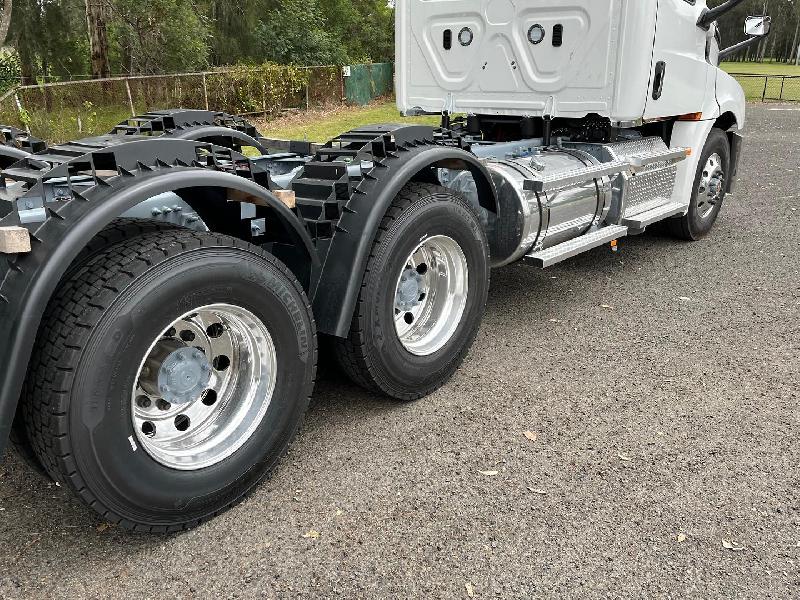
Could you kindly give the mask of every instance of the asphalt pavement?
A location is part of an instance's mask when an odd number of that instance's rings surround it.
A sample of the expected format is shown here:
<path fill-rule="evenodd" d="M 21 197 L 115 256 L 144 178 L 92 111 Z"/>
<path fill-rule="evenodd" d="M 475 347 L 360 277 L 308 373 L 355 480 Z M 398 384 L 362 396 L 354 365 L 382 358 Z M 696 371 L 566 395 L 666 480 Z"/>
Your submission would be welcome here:
<path fill-rule="evenodd" d="M 79 502 L 10 455 L 0 462 L 0 597 L 5 598 L 470 598 L 800 598 L 800 410 L 800 106 L 752 105 L 738 190 L 728 199 L 713 235 L 698 243 L 678 242 L 657 232 L 621 241 L 619 254 L 603 247 L 545 271 L 518 265 L 494 272 L 487 316 L 473 351 L 450 385 L 414 404 L 400 404 L 366 393 L 331 372 L 321 379 L 301 435 L 273 477 L 236 508 L 191 532 L 171 536 L 133 535 L 105 525 Z"/>

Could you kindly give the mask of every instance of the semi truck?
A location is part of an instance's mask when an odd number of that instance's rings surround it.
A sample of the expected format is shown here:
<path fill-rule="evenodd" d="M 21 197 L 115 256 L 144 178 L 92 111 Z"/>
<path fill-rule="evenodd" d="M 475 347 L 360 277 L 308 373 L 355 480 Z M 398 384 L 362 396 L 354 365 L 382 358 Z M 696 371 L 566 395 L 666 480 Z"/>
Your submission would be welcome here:
<path fill-rule="evenodd" d="M 398 0 L 396 7 L 397 108 L 404 115 L 441 115 L 441 127 L 393 124 L 359 127 L 318 146 L 296 141 L 275 153 L 248 123 L 224 113 L 184 110 L 158 111 L 127 120 L 107 135 L 52 146 L 6 127 L 0 212 L 0 453 L 9 442 L 107 521 L 136 531 L 165 532 L 190 528 L 233 506 L 274 470 L 296 434 L 314 387 L 320 343 L 357 385 L 405 403 L 423 398 L 448 383 L 474 342 L 485 310 L 491 271 L 517 262 L 543 269 L 660 224 L 681 240 L 698 240 L 709 234 L 736 180 L 746 118 L 743 88 L 719 67 L 720 59 L 770 33 L 767 16 L 746 19 L 747 41 L 723 50 L 715 22 L 742 0 L 710 7 L 702 0 Z"/>

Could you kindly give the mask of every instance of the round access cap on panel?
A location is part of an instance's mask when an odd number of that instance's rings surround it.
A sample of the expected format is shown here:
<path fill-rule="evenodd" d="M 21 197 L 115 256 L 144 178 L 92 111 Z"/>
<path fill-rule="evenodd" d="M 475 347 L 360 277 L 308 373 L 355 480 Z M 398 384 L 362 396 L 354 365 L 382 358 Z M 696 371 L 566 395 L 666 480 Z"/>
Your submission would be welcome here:
<path fill-rule="evenodd" d="M 544 40 L 545 36 L 545 30 L 543 26 L 539 24 L 534 24 L 528 31 L 528 38 L 531 43 L 535 45 L 540 43 Z"/>

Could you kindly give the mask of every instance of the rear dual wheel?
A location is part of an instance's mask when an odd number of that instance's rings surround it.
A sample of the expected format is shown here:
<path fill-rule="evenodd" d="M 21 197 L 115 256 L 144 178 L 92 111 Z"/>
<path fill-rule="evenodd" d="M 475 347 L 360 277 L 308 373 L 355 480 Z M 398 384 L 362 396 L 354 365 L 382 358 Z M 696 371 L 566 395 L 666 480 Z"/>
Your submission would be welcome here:
<path fill-rule="evenodd" d="M 413 182 L 403 189 L 390 208 L 380 227 L 369 258 L 348 338 L 337 341 L 337 355 L 340 365 L 352 380 L 366 388 L 400 400 L 415 400 L 431 393 L 446 383 L 463 361 L 477 334 L 485 309 L 489 285 L 489 250 L 484 230 L 474 210 L 462 197 L 441 186 Z"/>
<path fill-rule="evenodd" d="M 106 519 L 132 529 L 167 531 L 191 527 L 235 504 L 273 469 L 291 441 L 306 410 L 314 379 L 316 362 L 315 329 L 308 302 L 295 277 L 276 259 L 253 246 L 229 237 L 175 230 L 145 234 L 105 248 L 72 273 L 55 294 L 47 310 L 27 380 L 23 411 L 28 436 L 42 464 L 53 478 L 69 488 Z"/>

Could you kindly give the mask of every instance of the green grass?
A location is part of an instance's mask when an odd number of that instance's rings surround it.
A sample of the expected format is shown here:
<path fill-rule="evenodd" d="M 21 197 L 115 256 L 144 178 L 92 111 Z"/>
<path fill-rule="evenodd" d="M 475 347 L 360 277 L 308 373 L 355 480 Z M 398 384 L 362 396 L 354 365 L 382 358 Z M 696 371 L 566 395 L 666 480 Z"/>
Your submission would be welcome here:
<path fill-rule="evenodd" d="M 740 62 L 726 62 L 721 64 L 722 68 L 729 73 L 755 74 L 772 75 L 791 75 L 800 76 L 800 66 L 796 66 L 782 63 L 766 62 L 762 63 Z"/>
<path fill-rule="evenodd" d="M 293 113 L 271 121 L 257 120 L 255 125 L 267 138 L 305 140 L 324 142 L 340 134 L 363 125 L 379 123 L 419 123 L 437 126 L 440 122 L 439 116 L 407 118 L 401 117 L 393 100 L 382 99 L 366 107 L 337 106 Z M 59 143 L 69 140 L 107 133 L 117 124 L 130 116 L 129 108 L 123 106 L 97 107 L 73 109 L 58 108 L 51 111 L 32 110 L 28 114 L 31 133 L 52 143 Z M 9 106 L 7 110 L 0 110 L 0 122 L 21 127 L 25 126 L 16 110 Z M 80 128 L 77 120 L 80 114 Z"/>
<path fill-rule="evenodd" d="M 259 121 L 256 125 L 265 137 L 277 139 L 306 140 L 317 142 L 324 142 L 352 129 L 366 125 L 380 123 L 417 123 L 438 126 L 441 118 L 437 116 L 413 117 L 401 117 L 393 100 L 380 100 L 366 107 L 345 106 L 301 112 L 270 121 Z"/>
<path fill-rule="evenodd" d="M 753 101 L 760 101 L 764 95 L 766 100 L 800 101 L 800 67 L 779 63 L 770 62 L 758 63 L 737 63 L 723 63 L 722 68 L 730 73 L 752 75 L 748 77 L 737 77 L 745 92 L 747 99 Z M 796 76 L 799 78 L 783 80 L 782 75 L 791 76 Z M 759 77 L 756 75 L 772 75 L 770 78 Z"/>
<path fill-rule="evenodd" d="M 100 106 L 80 109 L 56 108 L 50 111 L 42 110 L 29 110 L 27 113 L 28 121 L 23 120 L 16 109 L 9 107 L 0 107 L 0 123 L 21 128 L 29 127 L 31 132 L 35 136 L 45 140 L 51 144 L 55 144 L 108 133 L 116 125 L 131 116 L 129 108 L 124 106 Z"/>

